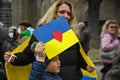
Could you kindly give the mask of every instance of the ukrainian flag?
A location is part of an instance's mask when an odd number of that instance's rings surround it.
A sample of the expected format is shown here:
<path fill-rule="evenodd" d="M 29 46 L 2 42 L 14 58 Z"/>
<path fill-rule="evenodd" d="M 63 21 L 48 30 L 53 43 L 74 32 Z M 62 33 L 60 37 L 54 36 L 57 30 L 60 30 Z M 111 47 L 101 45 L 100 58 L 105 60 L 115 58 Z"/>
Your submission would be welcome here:
<path fill-rule="evenodd" d="M 67 21 L 64 16 L 61 17 L 56 19 L 47 24 L 46 24 L 39 28 L 34 31 L 33 33 L 37 39 L 38 41 L 42 41 L 45 45 L 45 52 L 49 59 L 53 58 L 54 57 L 62 52 L 76 43 L 80 41 L 78 39 L 75 35 L 75 34 L 69 25 Z"/>

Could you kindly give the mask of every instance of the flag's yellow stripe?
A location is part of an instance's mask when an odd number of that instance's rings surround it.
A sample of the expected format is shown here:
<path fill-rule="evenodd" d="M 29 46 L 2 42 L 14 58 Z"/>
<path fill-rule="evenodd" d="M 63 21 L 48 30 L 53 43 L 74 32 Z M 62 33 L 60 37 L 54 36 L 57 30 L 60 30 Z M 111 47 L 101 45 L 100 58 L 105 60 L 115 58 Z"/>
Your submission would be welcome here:
<path fill-rule="evenodd" d="M 31 36 L 29 37 L 20 45 L 14 50 L 13 49 L 12 54 L 14 54 L 19 52 L 23 52 L 23 51 L 28 45 L 31 38 Z"/>
<path fill-rule="evenodd" d="M 29 80 L 30 70 L 31 72 L 31 67 L 32 65 L 31 64 L 24 66 L 14 66 L 7 62 L 5 62 L 5 66 L 7 78 L 7 80 Z M 14 50 L 13 49 L 12 54 L 19 53 L 17 52 L 22 52 L 28 45 L 31 38 L 31 36 L 28 38 L 20 45 Z"/>
<path fill-rule="evenodd" d="M 71 30 L 69 30 L 62 34 L 62 42 L 60 42 L 55 39 L 50 40 L 50 41 L 45 44 L 45 51 L 49 59 L 53 58 L 54 57 L 59 54 L 65 50 L 79 41 L 74 32 L 70 29 Z M 53 47 L 53 45 L 54 45 L 54 46 Z"/>

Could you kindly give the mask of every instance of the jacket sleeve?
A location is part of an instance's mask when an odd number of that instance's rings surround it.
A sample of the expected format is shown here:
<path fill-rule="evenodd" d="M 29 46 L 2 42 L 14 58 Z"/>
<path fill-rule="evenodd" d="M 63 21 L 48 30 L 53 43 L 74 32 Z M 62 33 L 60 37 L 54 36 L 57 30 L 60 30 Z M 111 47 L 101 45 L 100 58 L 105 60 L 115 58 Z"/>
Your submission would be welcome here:
<path fill-rule="evenodd" d="M 15 55 L 17 58 L 12 62 L 11 63 L 12 65 L 21 66 L 27 65 L 33 62 L 34 61 L 35 61 L 34 53 L 31 49 L 31 46 L 34 41 L 37 41 L 35 37 L 32 35 L 31 39 L 28 46 L 25 48 L 23 52 L 16 53 Z"/>
<path fill-rule="evenodd" d="M 86 40 L 87 34 L 86 32 L 85 32 L 81 32 L 80 37 L 80 42 L 84 42 L 85 38 Z"/>
<path fill-rule="evenodd" d="M 104 34 L 102 38 L 101 36 L 101 42 L 102 50 L 107 51 L 113 50 L 114 49 L 118 46 L 120 42 L 117 38 L 115 39 L 114 40 L 110 34 Z"/>
<path fill-rule="evenodd" d="M 45 64 L 42 62 L 34 61 L 36 62 L 33 62 L 31 73 L 29 79 L 30 80 L 43 80 L 43 76 L 45 72 L 44 69 L 45 71 Z"/>

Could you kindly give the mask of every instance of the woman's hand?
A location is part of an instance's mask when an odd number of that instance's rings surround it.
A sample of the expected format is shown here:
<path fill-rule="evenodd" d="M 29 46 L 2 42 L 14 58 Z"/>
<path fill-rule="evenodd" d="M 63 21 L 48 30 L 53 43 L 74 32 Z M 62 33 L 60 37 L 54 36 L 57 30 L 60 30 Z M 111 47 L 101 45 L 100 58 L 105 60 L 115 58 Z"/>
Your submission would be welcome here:
<path fill-rule="evenodd" d="M 88 65 L 87 68 L 88 73 L 89 72 L 93 72 L 96 68 L 96 67 Z"/>
<path fill-rule="evenodd" d="M 44 52 L 45 47 L 44 49 L 44 44 L 41 42 L 40 42 L 36 45 L 35 50 L 36 55 L 37 53 L 38 59 L 36 60 L 43 62 L 45 61 L 45 58 L 46 56 Z"/>
<path fill-rule="evenodd" d="M 12 52 L 9 51 L 7 52 L 5 52 L 4 57 L 5 61 L 9 62 L 13 62 L 15 60 L 16 56 L 10 53 Z"/>

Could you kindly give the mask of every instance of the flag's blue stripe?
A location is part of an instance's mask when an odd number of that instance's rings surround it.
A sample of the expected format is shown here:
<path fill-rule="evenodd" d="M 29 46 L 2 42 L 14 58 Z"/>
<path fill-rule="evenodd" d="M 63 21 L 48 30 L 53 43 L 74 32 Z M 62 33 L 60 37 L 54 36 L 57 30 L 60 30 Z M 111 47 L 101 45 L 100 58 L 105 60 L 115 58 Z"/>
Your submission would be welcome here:
<path fill-rule="evenodd" d="M 42 26 L 35 30 L 33 33 L 38 40 L 43 42 L 44 43 L 48 42 L 49 40 L 53 39 L 52 33 L 58 31 L 58 30 L 62 32 L 63 33 L 68 30 L 70 29 L 70 27 L 67 21 L 63 15 L 62 17 L 60 17 Z"/>
<path fill-rule="evenodd" d="M 89 76 L 84 76 L 79 80 L 96 80 L 96 78 L 88 77 Z"/>

